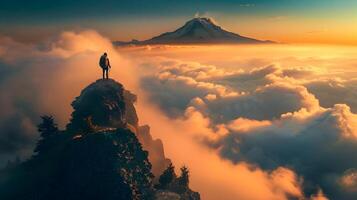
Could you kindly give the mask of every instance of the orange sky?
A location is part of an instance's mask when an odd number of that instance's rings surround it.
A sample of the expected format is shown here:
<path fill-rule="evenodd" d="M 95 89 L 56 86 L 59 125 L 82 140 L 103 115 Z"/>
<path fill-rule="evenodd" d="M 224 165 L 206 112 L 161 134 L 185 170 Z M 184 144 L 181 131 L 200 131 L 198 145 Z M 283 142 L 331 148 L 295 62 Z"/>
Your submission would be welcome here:
<path fill-rule="evenodd" d="M 286 0 L 282 1 L 262 0 L 237 1 L 227 0 L 216 1 L 212 0 L 200 1 L 167 1 L 163 0 L 149 1 L 113 1 L 109 0 L 100 2 L 94 1 L 77 0 L 64 2 L 59 6 L 53 6 L 53 2 L 43 1 L 35 3 L 28 1 L 5 1 L 0 8 L 0 33 L 21 40 L 38 41 L 64 31 L 92 29 L 113 40 L 148 39 L 164 32 L 173 31 L 180 27 L 187 21 L 197 16 L 214 18 L 222 28 L 246 36 L 264 40 L 272 40 L 284 43 L 304 43 L 327 44 L 357 45 L 357 0 L 331 0 L 327 1 L 319 0 Z"/>
<path fill-rule="evenodd" d="M 289 17 L 283 16 L 275 16 L 270 18 L 233 16 L 223 16 L 221 17 L 214 17 L 219 26 L 226 30 L 240 34 L 244 36 L 251 37 L 262 40 L 270 40 L 282 43 L 297 44 L 327 44 L 350 45 L 357 45 L 357 26 L 353 26 L 352 23 L 357 24 L 357 17 L 345 21 L 341 19 L 337 19 L 333 20 L 329 19 Z M 124 40 L 129 41 L 133 39 L 144 40 L 160 34 L 164 32 L 168 32 L 173 31 L 182 26 L 189 18 L 178 18 L 173 20 L 165 19 L 154 19 L 131 21 L 115 27 L 107 31 L 103 23 L 100 28 L 103 33 L 114 40 Z M 147 24 L 150 24 L 150 28 L 147 28 Z M 125 29 L 121 28 L 125 25 Z"/>

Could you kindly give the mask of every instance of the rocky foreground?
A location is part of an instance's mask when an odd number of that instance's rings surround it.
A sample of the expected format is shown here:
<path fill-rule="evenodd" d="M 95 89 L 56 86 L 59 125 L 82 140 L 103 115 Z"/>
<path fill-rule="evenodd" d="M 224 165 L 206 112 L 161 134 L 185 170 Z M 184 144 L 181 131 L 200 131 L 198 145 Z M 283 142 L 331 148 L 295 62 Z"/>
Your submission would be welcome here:
<path fill-rule="evenodd" d="M 137 97 L 126 89 L 119 83 L 113 80 L 98 80 L 82 90 L 81 94 L 72 103 L 73 111 L 70 121 L 65 130 L 59 130 L 52 116 L 42 116 L 42 122 L 38 127 L 41 137 L 34 151 L 34 155 L 28 160 L 0 171 L 0 199 L 9 200 L 25 199 L 30 200 L 44 200 L 110 199 L 176 199 L 193 200 L 200 199 L 200 194 L 189 189 L 189 172 L 187 167 L 181 167 L 181 174 L 177 176 L 169 159 L 165 157 L 162 141 L 151 137 L 149 125 L 140 126 L 134 105 Z"/>

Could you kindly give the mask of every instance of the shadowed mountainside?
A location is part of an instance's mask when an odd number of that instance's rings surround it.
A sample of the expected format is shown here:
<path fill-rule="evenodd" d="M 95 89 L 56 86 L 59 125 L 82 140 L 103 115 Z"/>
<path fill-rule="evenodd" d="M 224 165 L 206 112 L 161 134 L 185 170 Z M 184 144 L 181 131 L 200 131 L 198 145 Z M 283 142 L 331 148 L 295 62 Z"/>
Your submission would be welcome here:
<path fill-rule="evenodd" d="M 164 188 L 161 183 L 154 187 L 154 174 L 157 173 L 156 182 L 162 183 L 162 177 L 172 164 L 164 155 L 163 146 L 161 140 L 153 140 L 150 134 L 148 125 L 139 126 L 134 104 L 136 96 L 128 91 L 119 83 L 113 80 L 99 80 L 82 90 L 81 94 L 72 102 L 73 110 L 71 119 L 65 130 L 59 130 L 53 118 L 49 116 L 42 116 L 42 122 L 38 127 L 41 137 L 34 151 L 34 155 L 28 160 L 0 171 L 0 199 L 10 200 L 45 200 L 50 199 L 54 200 L 101 199 L 124 199 L 166 199 L 168 194 L 187 200 L 195 200 L 200 199 L 200 195 L 189 188 L 188 181 L 188 171 L 182 171 L 181 176 L 176 179 L 174 187 Z M 156 167 L 152 168 L 152 162 Z"/>
<path fill-rule="evenodd" d="M 87 126 L 88 120 L 99 129 L 104 130 L 107 128 L 114 128 L 127 127 L 135 134 L 145 150 L 150 151 L 149 159 L 153 167 L 153 172 L 155 176 L 159 176 L 163 171 L 171 162 L 170 160 L 165 157 L 162 141 L 159 139 L 154 140 L 151 136 L 150 131 L 150 127 L 147 125 L 140 126 L 139 121 L 134 104 L 138 98 L 129 91 L 124 89 L 122 85 L 109 78 L 108 80 L 99 80 L 91 84 L 82 91 L 80 96 L 75 99 L 72 104 L 74 111 L 70 122 L 67 127 L 72 133 L 84 128 L 83 126 Z"/>
<path fill-rule="evenodd" d="M 269 41 L 264 41 L 242 36 L 238 34 L 224 30 L 224 29 L 214 23 L 212 19 L 208 18 L 201 17 L 197 17 L 186 22 L 185 25 L 172 32 L 168 32 L 152 38 L 148 40 L 142 41 L 135 40 L 128 42 L 115 41 L 114 44 L 117 45 L 137 45 L 160 44 L 271 44 L 275 42 Z"/>

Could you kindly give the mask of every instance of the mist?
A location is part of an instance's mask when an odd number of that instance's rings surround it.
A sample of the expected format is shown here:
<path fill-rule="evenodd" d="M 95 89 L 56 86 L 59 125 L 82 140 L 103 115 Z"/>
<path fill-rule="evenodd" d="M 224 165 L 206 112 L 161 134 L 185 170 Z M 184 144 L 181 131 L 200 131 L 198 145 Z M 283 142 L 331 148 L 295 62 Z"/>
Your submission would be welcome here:
<path fill-rule="evenodd" d="M 172 160 L 177 169 L 185 164 L 190 170 L 192 188 L 201 193 L 203 199 L 259 199 L 322 198 L 327 194 L 332 197 L 356 194 L 350 187 L 357 183 L 355 179 L 345 184 L 346 177 L 351 177 L 357 164 L 348 156 L 356 153 L 355 143 L 357 135 L 356 131 L 357 93 L 356 83 L 357 49 L 352 47 L 320 46 L 269 45 L 245 46 L 152 46 L 117 48 L 113 47 L 110 40 L 91 30 L 80 32 L 64 32 L 48 40 L 35 44 L 24 44 L 7 37 L 0 37 L 0 95 L 2 112 L 0 114 L 0 164 L 4 165 L 7 161 L 19 156 L 24 160 L 30 155 L 38 137 L 36 130 L 40 115 L 52 114 L 61 127 L 66 126 L 72 109 L 69 105 L 85 86 L 101 77 L 101 70 L 98 65 L 99 56 L 104 52 L 108 53 L 112 67 L 109 75 L 138 96 L 137 110 L 140 124 L 149 124 L 153 137 L 162 139 L 166 156 Z M 309 171 L 301 167 L 310 163 L 320 156 L 326 156 L 325 152 L 317 151 L 311 158 L 305 159 L 309 152 L 299 152 L 304 144 L 298 143 L 304 138 L 311 146 L 322 147 L 327 141 L 331 148 L 332 160 L 343 164 L 343 168 L 331 164 L 331 170 L 321 170 L 328 160 L 321 163 L 315 163 L 316 171 Z M 301 165 L 294 163 L 297 159 Z M 348 150 L 343 148 L 349 144 Z M 287 155 L 279 153 L 287 151 Z M 311 172 L 315 176 L 307 176 Z M 337 146 L 334 139 L 339 141 Z M 327 136 L 330 140 L 323 140 Z M 315 185 L 311 189 L 308 185 Z"/>

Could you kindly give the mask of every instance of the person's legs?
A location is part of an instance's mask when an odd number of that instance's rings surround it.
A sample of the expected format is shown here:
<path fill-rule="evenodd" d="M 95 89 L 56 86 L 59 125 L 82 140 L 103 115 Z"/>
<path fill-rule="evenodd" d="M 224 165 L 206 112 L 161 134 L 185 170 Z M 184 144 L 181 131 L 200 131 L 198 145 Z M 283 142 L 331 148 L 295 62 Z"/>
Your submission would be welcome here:
<path fill-rule="evenodd" d="M 105 78 L 105 70 L 106 69 L 102 68 L 103 73 L 102 76 L 104 80 Z"/>
<path fill-rule="evenodd" d="M 107 67 L 106 72 L 106 78 L 108 79 L 109 78 L 108 73 L 109 69 Z"/>

